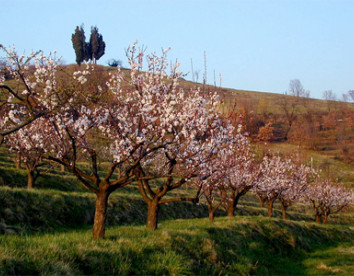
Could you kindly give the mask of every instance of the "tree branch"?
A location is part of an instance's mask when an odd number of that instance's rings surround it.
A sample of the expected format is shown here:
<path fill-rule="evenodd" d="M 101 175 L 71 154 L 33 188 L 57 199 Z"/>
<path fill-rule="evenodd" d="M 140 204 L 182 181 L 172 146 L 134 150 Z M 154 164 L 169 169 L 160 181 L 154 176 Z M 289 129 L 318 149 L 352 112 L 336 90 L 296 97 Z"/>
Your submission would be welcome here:
<path fill-rule="evenodd" d="M 48 159 L 64 166 L 74 174 L 81 183 L 88 189 L 96 194 L 99 192 L 98 188 L 94 187 L 87 181 L 86 181 L 84 177 L 85 177 L 92 181 L 92 178 L 91 178 L 87 175 L 79 170 L 75 167 L 71 166 L 70 163 L 66 162 L 63 161 L 57 158 L 50 156 L 46 158 Z"/>
<path fill-rule="evenodd" d="M 16 98 L 22 102 L 24 103 L 25 101 L 26 100 L 21 97 L 10 88 L 9 86 L 2 84 L 1 86 L 0 84 L 0 89 L 5 89 Z"/>

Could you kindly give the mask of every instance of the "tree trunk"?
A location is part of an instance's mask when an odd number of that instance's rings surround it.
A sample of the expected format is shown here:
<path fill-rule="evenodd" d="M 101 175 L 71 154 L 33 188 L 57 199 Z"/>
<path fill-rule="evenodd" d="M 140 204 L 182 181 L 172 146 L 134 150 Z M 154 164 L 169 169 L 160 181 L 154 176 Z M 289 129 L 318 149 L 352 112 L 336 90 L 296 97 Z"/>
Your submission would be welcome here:
<path fill-rule="evenodd" d="M 16 169 L 21 169 L 21 156 L 20 152 L 17 152 L 16 163 Z"/>
<path fill-rule="evenodd" d="M 217 209 L 218 208 L 213 208 L 213 206 L 211 198 L 206 198 L 208 207 L 209 221 L 212 222 L 214 221 L 215 216 L 215 212 Z"/>
<path fill-rule="evenodd" d="M 282 201 L 280 201 L 282 209 L 282 218 L 285 219 L 287 218 L 287 211 L 288 205 L 286 205 L 286 203 Z"/>
<path fill-rule="evenodd" d="M 288 126 L 285 132 L 284 139 L 283 137 L 284 141 L 286 141 L 288 140 L 288 134 L 290 131 L 291 127 Z"/>
<path fill-rule="evenodd" d="M 148 203 L 148 209 L 147 222 L 146 227 L 151 230 L 155 230 L 157 229 L 158 219 L 158 210 L 159 212 L 158 198 L 156 198 L 149 202 Z"/>
<path fill-rule="evenodd" d="M 234 208 L 233 204 L 229 203 L 227 207 L 227 216 L 230 217 L 234 217 L 235 207 Z"/>
<path fill-rule="evenodd" d="M 316 219 L 315 217 L 316 223 L 321 223 L 321 215 L 320 214 L 316 214 Z"/>
<path fill-rule="evenodd" d="M 27 189 L 29 190 L 33 188 L 35 181 L 35 177 L 34 173 L 35 173 L 33 170 L 27 169 Z"/>
<path fill-rule="evenodd" d="M 215 210 L 209 210 L 209 221 L 212 222 L 214 221 L 215 214 Z"/>
<path fill-rule="evenodd" d="M 326 224 L 328 220 L 328 216 L 326 215 L 323 216 L 323 222 L 322 220 L 323 224 Z"/>
<path fill-rule="evenodd" d="M 270 200 L 268 200 L 267 203 L 268 213 L 268 217 L 272 217 L 273 215 L 273 206 L 274 200 L 272 199 Z"/>
<path fill-rule="evenodd" d="M 287 212 L 286 214 L 287 206 L 284 206 L 282 203 L 282 218 L 285 219 L 287 218 Z"/>
<path fill-rule="evenodd" d="M 260 207 L 263 208 L 264 206 L 265 201 L 261 196 L 257 196 L 260 202 Z"/>
<path fill-rule="evenodd" d="M 97 239 L 101 239 L 104 238 L 105 232 L 106 221 L 106 217 L 108 202 L 109 193 L 105 190 L 103 191 L 99 191 L 96 195 L 96 203 L 94 220 L 93 233 L 93 238 Z"/>
<path fill-rule="evenodd" d="M 65 166 L 61 164 L 60 166 L 60 170 L 61 172 L 65 172 Z"/>
<path fill-rule="evenodd" d="M 230 217 L 234 217 L 235 215 L 236 208 L 239 200 L 242 195 L 241 193 L 235 191 L 233 195 L 232 196 L 231 200 L 229 200 L 227 208 L 227 216 Z"/>

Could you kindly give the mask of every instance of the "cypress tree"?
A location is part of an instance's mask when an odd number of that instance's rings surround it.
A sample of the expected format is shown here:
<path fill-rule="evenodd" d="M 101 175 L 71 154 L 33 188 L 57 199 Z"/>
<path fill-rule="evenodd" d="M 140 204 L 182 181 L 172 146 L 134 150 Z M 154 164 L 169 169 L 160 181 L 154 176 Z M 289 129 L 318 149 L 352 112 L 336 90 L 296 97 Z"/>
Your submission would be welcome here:
<path fill-rule="evenodd" d="M 103 40 L 103 36 L 98 32 L 98 28 L 96 26 L 91 28 L 91 34 L 90 38 L 89 47 L 90 59 L 96 63 L 97 59 L 98 60 L 104 55 L 105 51 L 105 43 Z"/>
<path fill-rule="evenodd" d="M 76 33 L 72 34 L 72 41 L 73 47 L 75 51 L 76 57 L 76 63 L 80 65 L 84 60 L 88 60 L 87 57 L 87 44 L 85 41 L 85 36 L 83 27 L 82 24 L 79 28 L 79 26 L 76 27 L 75 32 Z"/>

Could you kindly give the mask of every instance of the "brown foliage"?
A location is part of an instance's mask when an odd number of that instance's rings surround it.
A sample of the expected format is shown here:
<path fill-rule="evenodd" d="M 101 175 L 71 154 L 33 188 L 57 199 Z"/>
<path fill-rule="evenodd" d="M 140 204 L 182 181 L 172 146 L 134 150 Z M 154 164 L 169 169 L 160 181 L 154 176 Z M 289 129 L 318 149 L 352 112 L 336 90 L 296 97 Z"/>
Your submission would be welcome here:
<path fill-rule="evenodd" d="M 273 139 L 273 135 L 274 127 L 272 127 L 272 123 L 267 123 L 266 125 L 260 128 L 257 136 L 257 140 L 260 141 L 269 142 Z"/>

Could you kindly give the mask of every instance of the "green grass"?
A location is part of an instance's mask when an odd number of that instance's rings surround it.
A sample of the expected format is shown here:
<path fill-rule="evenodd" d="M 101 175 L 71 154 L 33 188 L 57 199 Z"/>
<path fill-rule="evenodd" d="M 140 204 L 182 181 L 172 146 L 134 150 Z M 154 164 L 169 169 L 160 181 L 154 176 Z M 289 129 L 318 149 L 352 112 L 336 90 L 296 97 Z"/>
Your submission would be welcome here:
<path fill-rule="evenodd" d="M 349 275 L 353 273 L 350 243 L 353 237 L 353 231 L 350 227 L 341 225 L 318 225 L 314 223 L 286 221 L 261 217 L 241 217 L 234 218 L 217 218 L 213 224 L 206 219 L 197 219 L 162 221 L 157 231 L 148 231 L 142 226 L 121 226 L 108 228 L 105 240 L 96 241 L 91 238 L 91 232 L 85 229 L 53 234 L 20 236 L 0 235 L 0 274 L 104 274 L 183 275 L 187 274 L 210 275 L 228 274 L 237 275 L 261 274 L 266 275 L 298 275 L 322 273 L 325 266 L 328 271 L 337 271 Z M 341 263 L 335 263 L 336 257 Z"/>
<path fill-rule="evenodd" d="M 275 206 L 275 218 L 266 218 L 266 208 L 260 208 L 254 195 L 249 194 L 241 198 L 236 218 L 226 218 L 224 212 L 220 211 L 214 223 L 210 223 L 207 218 L 195 218 L 207 216 L 207 209 L 205 205 L 194 206 L 187 203 L 165 204 L 161 209 L 159 227 L 158 231 L 150 231 L 145 228 L 146 205 L 138 195 L 119 193 L 112 194 L 109 205 L 106 238 L 102 242 L 91 239 L 91 230 L 94 202 L 94 195 L 90 193 L 43 190 L 28 191 L 24 189 L 12 188 L 0 188 L 0 206 L 8 206 L 0 209 L 1 226 L 5 229 L 0 236 L 0 275 L 15 274 L 61 274 L 65 275 L 88 274 L 137 274 L 160 275 L 164 274 L 179 275 L 191 274 L 212 275 L 220 274 L 233 275 L 261 274 L 266 275 L 308 275 L 337 274 L 348 275 L 353 274 L 353 218 L 350 213 L 330 217 L 330 225 L 320 225 L 313 222 L 313 215 L 307 204 L 297 204 L 289 210 L 289 220 L 282 220 L 279 205 Z"/>
<path fill-rule="evenodd" d="M 316 275 L 354 275 L 354 247 L 353 243 L 347 243 L 343 242 L 336 246 L 328 247 L 329 248 L 324 247 L 316 250 L 310 254 L 308 258 L 304 261 L 304 265 L 308 268 L 307 270 L 309 274 Z"/>

